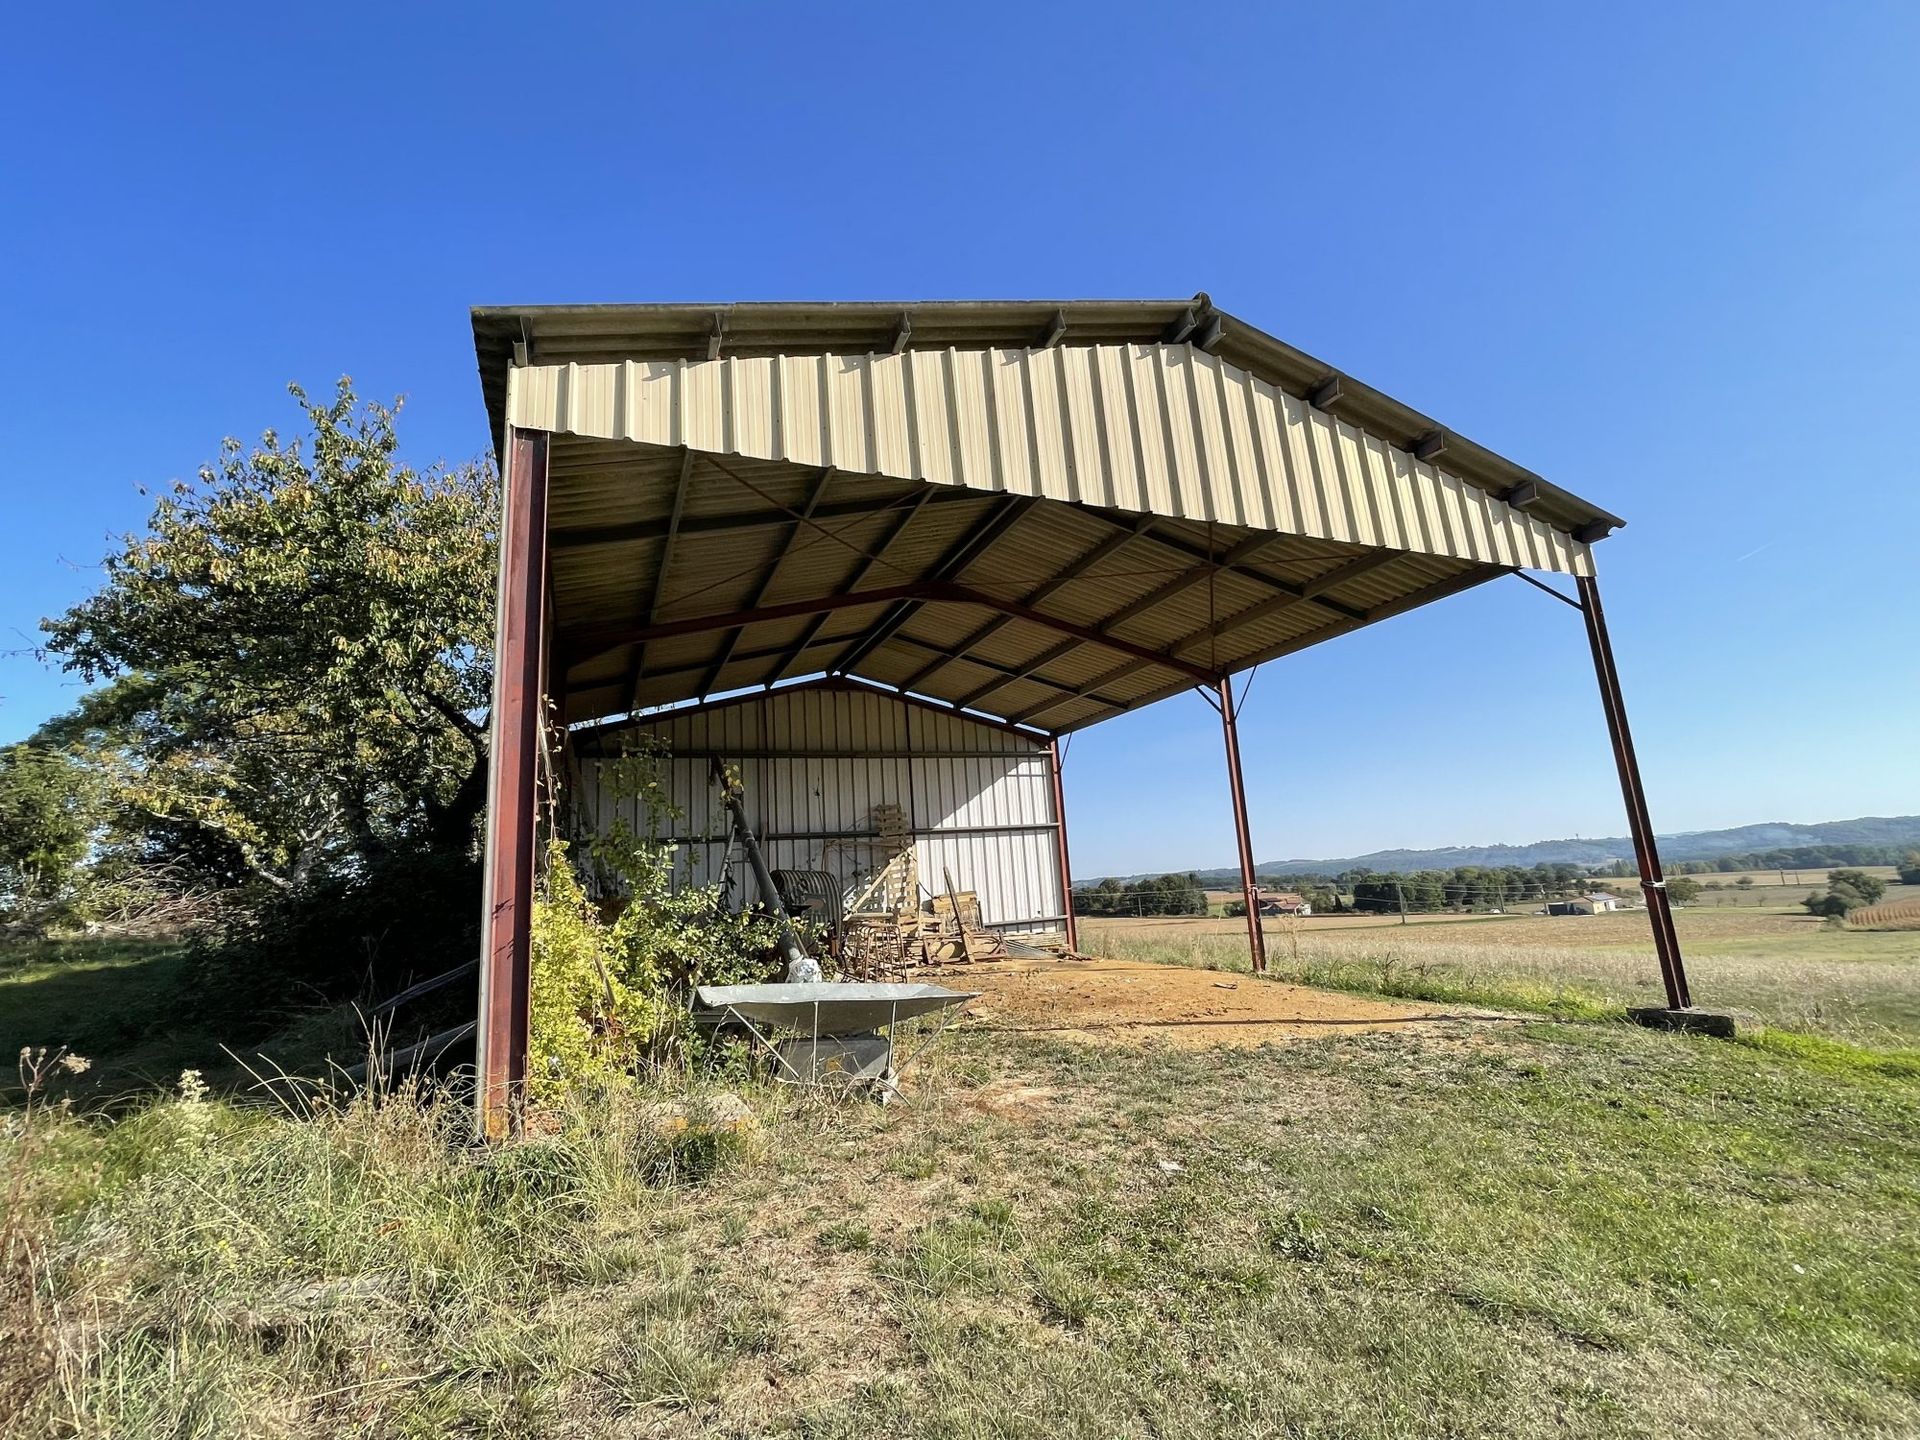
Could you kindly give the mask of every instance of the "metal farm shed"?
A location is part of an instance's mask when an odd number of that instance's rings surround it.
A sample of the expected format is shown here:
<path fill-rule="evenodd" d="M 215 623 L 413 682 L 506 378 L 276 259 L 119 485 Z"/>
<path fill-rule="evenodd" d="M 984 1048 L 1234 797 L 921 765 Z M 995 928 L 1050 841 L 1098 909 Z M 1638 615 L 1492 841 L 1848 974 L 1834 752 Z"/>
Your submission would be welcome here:
<path fill-rule="evenodd" d="M 1237 738 L 1235 674 L 1488 581 L 1518 575 L 1581 612 L 1597 675 L 1671 1010 L 1691 1005 L 1594 578 L 1592 547 L 1623 521 L 1197 297 L 1175 301 L 549 306 L 474 310 L 475 347 L 505 485 L 479 1033 L 482 1124 L 492 1134 L 514 1125 L 526 1062 L 528 928 L 542 754 L 578 763 L 601 723 L 621 716 L 672 729 L 694 749 L 720 725 L 775 722 L 752 734 L 772 765 L 763 788 L 795 815 L 793 784 L 818 755 L 822 819 L 791 839 L 859 826 L 850 708 L 854 693 L 887 691 L 898 743 L 964 790 L 943 822 L 999 790 L 999 777 L 968 777 L 955 751 L 1014 737 L 1025 799 L 1017 825 L 1057 824 L 1058 849 L 1034 844 L 1038 830 L 979 831 L 954 883 L 993 890 L 1002 922 L 1042 922 L 1055 907 L 1072 935 L 1058 766 L 1060 736 L 1194 688 L 1220 711 L 1254 967 L 1265 968 Z M 742 692 L 767 697 L 663 721 L 649 712 Z M 817 676 L 835 681 L 812 712 L 794 688 Z M 558 721 L 561 744 L 542 746 L 542 715 Z M 1052 804 L 1034 809 L 1044 756 Z M 1570 576 L 1573 595 L 1530 572 Z"/>
<path fill-rule="evenodd" d="M 755 816 L 755 832 L 770 869 L 829 871 L 846 886 L 870 869 L 875 808 L 899 806 L 925 876 L 978 896 L 984 923 L 1009 934 L 1057 933 L 1065 926 L 1067 885 L 1051 750 L 1043 737 L 852 681 L 822 681 L 762 691 L 606 726 L 573 736 L 572 801 L 575 823 L 585 833 L 604 833 L 616 813 L 638 832 L 645 822 L 636 802 L 607 783 L 608 762 L 644 734 L 661 743 L 667 798 L 679 819 L 669 839 L 684 852 L 686 878 L 703 885 L 719 880 L 730 858 L 729 825 L 708 769 L 714 759 L 738 766 Z M 747 905 L 762 900 L 751 869 L 735 854 L 728 877 L 733 895 Z"/>

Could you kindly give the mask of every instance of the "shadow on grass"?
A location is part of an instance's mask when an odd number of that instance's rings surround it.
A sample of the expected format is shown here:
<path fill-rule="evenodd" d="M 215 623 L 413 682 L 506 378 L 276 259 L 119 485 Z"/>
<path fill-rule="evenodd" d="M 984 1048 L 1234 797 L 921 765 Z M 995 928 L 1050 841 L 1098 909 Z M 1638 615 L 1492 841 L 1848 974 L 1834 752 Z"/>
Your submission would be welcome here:
<path fill-rule="evenodd" d="M 189 983 L 187 946 L 177 940 L 85 937 L 0 945 L 0 1105 L 15 1106 L 21 1097 L 11 1061 L 25 1048 L 65 1049 L 92 1062 L 86 1073 L 65 1078 L 55 1092 L 88 1107 L 117 1105 L 176 1089 L 182 1070 L 195 1069 L 216 1089 L 239 1088 L 253 1079 L 222 1047 L 222 1036 L 209 1027 Z M 335 1009 L 296 1015 L 273 1039 L 245 1051 L 265 1050 L 294 1073 L 319 1074 L 328 1053 L 350 1053 L 356 1048 L 352 1013 Z"/>

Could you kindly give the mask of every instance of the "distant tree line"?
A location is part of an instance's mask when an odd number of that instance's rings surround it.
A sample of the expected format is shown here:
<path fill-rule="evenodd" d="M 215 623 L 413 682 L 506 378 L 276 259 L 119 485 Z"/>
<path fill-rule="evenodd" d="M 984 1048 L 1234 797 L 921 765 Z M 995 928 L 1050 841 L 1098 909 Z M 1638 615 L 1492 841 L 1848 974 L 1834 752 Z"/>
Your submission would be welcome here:
<path fill-rule="evenodd" d="M 1460 866 L 1449 870 L 1425 870 L 1402 874 L 1368 875 L 1351 880 L 1352 908 L 1375 913 L 1432 913 L 1446 911 L 1496 909 L 1529 902 L 1539 902 L 1581 894 L 1592 887 L 1584 868 L 1569 864 L 1542 864 L 1531 867 Z"/>
<path fill-rule="evenodd" d="M 1337 875 L 1267 874 L 1256 877 L 1262 894 L 1298 893 L 1317 914 L 1362 913 L 1399 913 L 1403 895 L 1407 913 L 1486 909 L 1583 894 L 1594 884 L 1584 867 L 1568 863 L 1542 864 L 1531 867 L 1464 867 L 1393 874 L 1356 866 Z M 1113 878 L 1074 891 L 1076 913 L 1085 916 L 1203 915 L 1209 912 L 1205 887 L 1195 872 L 1142 877 L 1127 883 Z M 1244 902 L 1232 901 L 1226 907 L 1227 914 L 1244 914 Z"/>
<path fill-rule="evenodd" d="M 1256 878 L 1262 894 L 1298 893 L 1319 914 L 1400 912 L 1417 913 L 1484 910 L 1571 898 L 1605 887 L 1601 881 L 1638 878 L 1633 862 L 1617 861 L 1598 868 L 1567 862 L 1517 866 L 1466 866 L 1405 872 L 1381 872 L 1357 866 L 1330 876 L 1320 873 L 1265 873 Z M 1675 862 L 1666 865 L 1669 897 L 1682 905 L 1698 899 L 1703 885 L 1690 877 L 1769 869 L 1844 870 L 1857 875 L 1860 865 L 1898 866 L 1903 883 L 1920 885 L 1920 849 L 1864 843 L 1798 847 Z M 1111 878 L 1075 890 L 1076 912 L 1083 915 L 1178 915 L 1207 913 L 1204 883 L 1196 872 L 1142 877 L 1127 883 Z M 1244 904 L 1231 900 L 1225 908 L 1227 914 L 1244 914 Z M 1637 890 L 1615 886 L 1613 891 L 1636 899 Z M 1750 888 L 1752 880 L 1743 874 L 1737 885 Z M 1711 880 L 1704 888 L 1722 888 Z"/>
<path fill-rule="evenodd" d="M 1083 916 L 1121 916 L 1206 915 L 1209 911 L 1207 895 L 1194 872 L 1146 877 L 1127 883 L 1109 877 L 1095 886 L 1075 890 L 1073 898 L 1076 913 Z"/>
<path fill-rule="evenodd" d="M 1585 893 L 1593 884 L 1586 868 L 1574 863 L 1541 863 L 1531 867 L 1465 866 L 1409 872 L 1381 872 L 1355 866 L 1330 877 L 1308 874 L 1270 874 L 1257 877 L 1262 893 L 1296 893 L 1311 904 L 1315 913 L 1400 913 L 1403 896 L 1407 913 L 1496 908 L 1529 900 L 1543 900 Z"/>
<path fill-rule="evenodd" d="M 1822 869 L 1902 864 L 1904 856 L 1916 853 L 1899 845 L 1858 843 L 1804 846 L 1668 862 L 1664 867 L 1668 874 L 1708 874 L 1758 870 Z M 1618 878 L 1636 874 L 1632 861 L 1615 861 L 1600 873 Z"/>

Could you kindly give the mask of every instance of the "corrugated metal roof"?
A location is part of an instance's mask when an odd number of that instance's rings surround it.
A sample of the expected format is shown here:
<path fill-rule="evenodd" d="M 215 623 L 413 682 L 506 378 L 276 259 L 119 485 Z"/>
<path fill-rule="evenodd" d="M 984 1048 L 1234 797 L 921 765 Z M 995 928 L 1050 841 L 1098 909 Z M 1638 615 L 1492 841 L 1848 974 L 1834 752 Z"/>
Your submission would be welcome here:
<path fill-rule="evenodd" d="M 668 360 L 723 356 L 760 357 L 828 352 L 885 354 L 911 350 L 1026 348 L 1054 344 L 1080 345 L 1187 341 L 1299 398 L 1332 390 L 1331 410 L 1402 450 L 1438 435 L 1449 470 L 1497 495 L 1531 481 L 1543 492 L 1537 514 L 1570 530 L 1594 523 L 1617 529 L 1624 521 L 1357 379 L 1217 307 L 1203 294 L 1184 300 L 817 302 L 753 302 L 475 307 L 472 320 L 482 384 L 496 440 L 504 424 L 507 374 L 518 346 L 526 347 L 525 363 L 605 363 L 618 360 Z"/>
<path fill-rule="evenodd" d="M 1230 671 L 1395 612 L 1406 595 L 1445 580 L 1483 581 L 1505 573 L 1503 567 L 1217 525 L 1148 522 L 1112 511 L 1032 500 L 950 574 L 970 592 L 1023 609 L 1016 617 L 964 600 L 876 601 L 852 608 L 728 619 L 757 598 L 763 609 L 923 582 L 992 522 L 1009 497 L 927 487 L 853 487 L 854 503 L 879 507 L 800 523 L 810 470 L 793 467 L 782 486 L 757 471 L 746 489 L 719 467 L 697 460 L 690 480 L 707 527 L 664 538 L 675 480 L 663 474 L 631 484 L 614 520 L 627 538 L 556 540 L 551 570 L 567 718 L 574 722 L 834 668 L 1052 730 L 1065 731 L 1194 684 L 1192 668 Z M 645 655 L 621 630 L 693 626 L 646 640 Z M 579 442 L 560 436 L 555 456 Z"/>
<path fill-rule="evenodd" d="M 1018 350 L 910 351 L 900 355 L 838 354 L 516 367 L 506 415 L 513 426 L 548 432 L 935 484 L 1574 574 L 1588 570 L 1587 545 L 1472 483 L 1187 344 L 1157 344 Z"/>
<path fill-rule="evenodd" d="M 692 343 L 685 307 L 644 307 L 637 329 L 625 309 L 535 313 L 535 365 L 516 371 L 514 421 L 550 430 L 550 580 L 562 714 L 573 722 L 833 670 L 1053 732 L 1073 729 L 1526 566 L 1584 570 L 1588 547 L 1567 536 L 1568 507 L 1552 497 L 1522 512 L 1455 474 L 1451 441 L 1436 466 L 1356 422 L 1343 399 L 1312 406 L 1231 358 L 1217 326 L 1183 341 L 1133 338 L 1158 313 L 1177 331 L 1190 308 L 1069 307 L 1064 346 L 1011 349 L 1001 342 L 1032 307 L 1001 307 L 920 323 L 897 356 L 874 307 L 743 307 L 723 335 L 718 362 Z M 794 354 L 800 342 L 868 347 Z M 502 319 L 476 312 L 476 329 L 498 334 Z"/>

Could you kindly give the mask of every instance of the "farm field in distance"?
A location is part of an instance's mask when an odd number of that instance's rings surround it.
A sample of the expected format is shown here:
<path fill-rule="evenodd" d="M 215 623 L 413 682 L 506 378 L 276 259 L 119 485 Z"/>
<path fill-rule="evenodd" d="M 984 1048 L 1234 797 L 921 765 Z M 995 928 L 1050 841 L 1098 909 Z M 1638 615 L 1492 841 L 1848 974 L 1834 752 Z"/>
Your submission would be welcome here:
<path fill-rule="evenodd" d="M 1644 911 L 1637 909 L 1589 916 L 1441 915 L 1409 917 L 1334 916 L 1265 920 L 1269 959 L 1275 973 L 1305 982 L 1427 998 L 1510 1000 L 1570 1013 L 1607 1011 L 1663 1001 Z M 1920 932 L 1835 929 L 1798 908 L 1685 906 L 1674 912 L 1697 1004 L 1735 1010 L 1776 1025 L 1862 1044 L 1920 1045 Z M 1081 921 L 1082 945 L 1092 953 L 1239 969 L 1247 968 L 1245 919 L 1238 917 L 1154 917 Z M 1916 888 L 1892 885 L 1886 904 Z"/>

